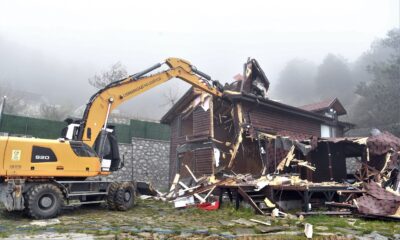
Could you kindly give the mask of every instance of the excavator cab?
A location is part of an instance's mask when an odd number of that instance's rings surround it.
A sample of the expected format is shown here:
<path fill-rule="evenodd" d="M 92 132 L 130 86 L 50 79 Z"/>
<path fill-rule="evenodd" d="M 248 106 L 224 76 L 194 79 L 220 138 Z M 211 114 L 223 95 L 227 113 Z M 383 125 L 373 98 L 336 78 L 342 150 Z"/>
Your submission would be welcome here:
<path fill-rule="evenodd" d="M 109 125 L 104 129 L 102 129 L 100 133 L 97 137 L 93 147 L 93 149 L 99 157 L 101 162 L 101 171 L 103 172 L 116 171 L 120 168 L 121 162 L 119 151 L 117 138 L 114 130 L 114 126 Z M 62 130 L 61 137 L 67 140 L 72 140 L 71 142 L 77 139 L 78 133 L 81 126 L 81 120 L 77 119 L 68 118 L 64 121 L 69 125 Z"/>
<path fill-rule="evenodd" d="M 101 169 L 103 172 L 112 171 L 117 171 L 120 167 L 121 160 L 119 152 L 118 144 L 116 135 L 114 131 L 114 126 L 108 125 L 107 129 L 102 129 L 95 142 L 94 147 L 95 152 L 98 154 L 101 161 Z"/>
<path fill-rule="evenodd" d="M 77 140 L 79 129 L 81 125 L 80 122 L 82 121 L 79 119 L 68 118 L 63 121 L 67 123 L 67 126 L 61 130 L 61 138 L 63 138 L 67 140 Z"/>

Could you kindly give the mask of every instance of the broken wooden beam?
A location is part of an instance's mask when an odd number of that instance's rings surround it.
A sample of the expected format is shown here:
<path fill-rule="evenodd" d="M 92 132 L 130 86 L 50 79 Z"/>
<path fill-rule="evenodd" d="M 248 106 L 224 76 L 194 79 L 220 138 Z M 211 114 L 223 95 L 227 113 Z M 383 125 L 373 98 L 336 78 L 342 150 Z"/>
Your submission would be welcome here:
<path fill-rule="evenodd" d="M 207 194 L 204 198 L 206 200 L 215 189 L 216 187 L 217 186 L 213 186 L 213 187 Z"/>
<path fill-rule="evenodd" d="M 295 213 L 299 216 L 300 215 L 306 216 L 307 215 L 352 215 L 353 213 L 349 211 L 326 211 L 322 212 L 301 212 Z"/>
<path fill-rule="evenodd" d="M 193 194 L 194 196 L 195 197 L 202 203 L 207 201 L 198 194 L 196 193 Z M 190 189 L 187 185 L 182 182 L 179 181 L 179 185 L 181 185 L 184 189 L 185 190 L 189 191 L 188 190 Z"/>
<path fill-rule="evenodd" d="M 171 185 L 170 190 L 167 196 L 167 198 L 169 198 L 173 197 L 174 194 L 176 189 L 176 185 L 178 184 L 180 176 L 181 175 L 177 173 L 174 178 L 173 183 Z"/>
<path fill-rule="evenodd" d="M 255 219 L 250 219 L 250 221 L 264 225 L 269 226 L 272 224 L 270 222 L 266 222 Z"/>
<path fill-rule="evenodd" d="M 196 177 L 187 165 L 185 163 L 185 167 L 196 183 L 198 182 L 198 179 Z"/>
<path fill-rule="evenodd" d="M 265 213 L 261 210 L 250 196 L 239 186 L 238 187 L 238 193 L 242 196 L 244 200 L 250 204 L 255 210 L 258 213 L 264 215 Z"/>
<path fill-rule="evenodd" d="M 357 206 L 352 204 L 345 203 L 333 202 L 325 202 L 325 205 L 333 207 L 346 208 L 353 209 L 357 209 Z"/>
<path fill-rule="evenodd" d="M 230 152 L 231 154 L 231 158 L 228 165 L 228 168 L 232 168 L 233 167 L 234 159 L 235 159 L 241 143 L 242 143 L 243 139 L 242 134 L 243 136 L 243 126 L 242 128 L 243 118 L 242 107 L 240 103 L 237 103 L 234 108 L 235 111 L 234 112 L 232 108 L 232 115 L 235 120 L 238 120 L 235 123 L 236 136 L 235 143 L 234 143 Z"/>

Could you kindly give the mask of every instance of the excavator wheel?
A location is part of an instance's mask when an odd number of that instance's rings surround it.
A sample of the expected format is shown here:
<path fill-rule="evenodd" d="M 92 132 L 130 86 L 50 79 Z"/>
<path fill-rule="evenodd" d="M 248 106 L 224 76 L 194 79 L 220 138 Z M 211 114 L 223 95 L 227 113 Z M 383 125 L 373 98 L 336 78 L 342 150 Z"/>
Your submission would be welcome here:
<path fill-rule="evenodd" d="M 131 182 L 125 182 L 121 184 L 116 193 L 115 199 L 115 203 L 116 207 L 119 211 L 125 211 L 129 209 L 134 205 L 136 196 L 134 184 Z"/>
<path fill-rule="evenodd" d="M 24 195 L 25 211 L 29 217 L 37 219 L 42 219 L 53 218 L 57 216 L 61 211 L 64 205 L 63 195 L 60 189 L 56 186 L 52 184 L 48 183 L 38 184 L 31 187 Z"/>
<path fill-rule="evenodd" d="M 116 194 L 121 184 L 122 183 L 116 182 L 112 182 L 109 187 L 106 202 L 107 200 L 107 205 L 109 209 L 114 210 L 116 210 L 117 209 L 115 201 L 116 197 Z"/>

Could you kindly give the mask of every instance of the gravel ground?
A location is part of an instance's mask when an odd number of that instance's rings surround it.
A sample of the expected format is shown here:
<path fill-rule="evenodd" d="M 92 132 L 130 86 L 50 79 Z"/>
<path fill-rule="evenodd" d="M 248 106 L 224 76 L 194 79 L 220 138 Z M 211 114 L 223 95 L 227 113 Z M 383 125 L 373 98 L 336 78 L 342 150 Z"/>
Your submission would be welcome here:
<path fill-rule="evenodd" d="M 180 209 L 174 209 L 171 204 L 150 200 L 142 200 L 132 209 L 126 212 L 111 211 L 102 206 L 94 207 L 83 207 L 66 210 L 56 219 L 37 221 L 29 219 L 21 213 L 9 213 L 0 208 L 0 237 L 7 239 L 206 239 L 246 238 L 251 239 L 306 239 L 304 233 L 304 224 L 309 223 L 313 225 L 314 233 L 314 239 L 354 239 L 363 236 L 367 239 L 400 239 L 400 224 L 393 222 L 367 221 L 359 219 L 322 216 L 315 216 L 302 219 L 292 215 L 288 218 L 274 219 L 268 216 L 255 215 L 251 209 L 244 207 L 237 211 L 229 204 L 225 204 L 219 211 L 204 211 L 196 208 Z M 271 223 L 271 227 L 259 223 L 255 223 L 249 220 L 254 219 L 264 222 Z"/>

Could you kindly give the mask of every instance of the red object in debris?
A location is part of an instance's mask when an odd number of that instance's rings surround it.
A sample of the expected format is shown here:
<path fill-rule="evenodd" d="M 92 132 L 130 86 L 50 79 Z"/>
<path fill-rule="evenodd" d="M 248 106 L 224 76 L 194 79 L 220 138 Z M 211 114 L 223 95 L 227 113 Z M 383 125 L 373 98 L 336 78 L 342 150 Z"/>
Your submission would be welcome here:
<path fill-rule="evenodd" d="M 204 210 L 210 211 L 219 209 L 220 204 L 219 201 L 214 201 L 216 202 L 210 203 L 209 202 L 197 204 L 197 207 Z"/>

